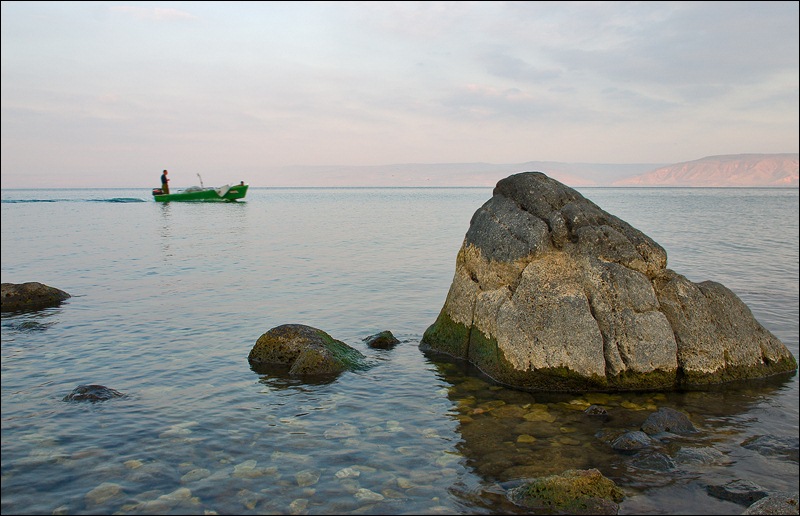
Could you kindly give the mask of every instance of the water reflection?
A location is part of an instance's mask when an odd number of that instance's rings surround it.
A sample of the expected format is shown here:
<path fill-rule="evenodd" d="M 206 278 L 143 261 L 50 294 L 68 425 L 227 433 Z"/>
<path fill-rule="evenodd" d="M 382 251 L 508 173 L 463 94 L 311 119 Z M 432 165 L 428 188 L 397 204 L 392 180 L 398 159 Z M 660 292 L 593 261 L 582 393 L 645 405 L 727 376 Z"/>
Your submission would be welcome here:
<path fill-rule="evenodd" d="M 21 333 L 32 333 L 44 331 L 58 323 L 58 319 L 53 318 L 62 312 L 63 308 L 60 303 L 59 306 L 42 309 L 33 308 L 14 311 L 10 311 L 2 313 L 2 324 L 3 334 L 2 339 L 4 344 L 14 340 L 14 335 Z"/>
<path fill-rule="evenodd" d="M 170 203 L 164 202 L 159 204 L 159 208 L 161 216 L 161 227 L 159 233 L 163 258 L 163 262 L 168 262 L 172 255 L 170 251 L 170 242 L 172 237 L 171 210 Z"/>
<path fill-rule="evenodd" d="M 298 377 L 290 375 L 288 366 L 261 364 L 257 365 L 251 364 L 250 366 L 251 370 L 260 375 L 259 382 L 271 389 L 282 390 L 292 389 L 301 392 L 313 392 L 308 387 L 327 385 L 335 381 L 339 375 L 319 375 Z"/>
<path fill-rule="evenodd" d="M 461 440 L 456 447 L 469 465 L 490 486 L 494 482 L 508 489 L 529 478 L 560 474 L 567 470 L 596 468 L 627 491 L 631 499 L 652 489 L 686 489 L 687 485 L 698 484 L 691 489 L 704 491 L 708 485 L 725 483 L 742 477 L 742 469 L 749 470 L 752 477 L 762 483 L 775 479 L 774 490 L 796 484 L 797 465 L 787 461 L 764 463 L 764 457 L 744 450 L 741 443 L 753 433 L 782 432 L 779 428 L 765 429 L 754 427 L 753 414 L 787 389 L 793 374 L 734 385 L 719 386 L 702 391 L 679 392 L 597 393 L 533 393 L 514 390 L 496 384 L 471 365 L 437 355 L 428 355 L 439 376 L 450 385 L 447 396 L 453 402 Z M 646 418 L 661 407 L 670 407 L 686 414 L 699 432 L 689 435 L 657 434 L 647 448 L 628 452 L 614 450 L 612 442 L 626 432 L 639 430 Z M 605 409 L 606 414 L 599 416 L 585 412 L 591 405 Z M 490 488 L 479 496 L 490 500 L 493 492 Z M 462 496 L 474 496 L 473 492 L 467 489 Z M 776 475 L 779 470 L 788 472 L 786 476 Z"/>

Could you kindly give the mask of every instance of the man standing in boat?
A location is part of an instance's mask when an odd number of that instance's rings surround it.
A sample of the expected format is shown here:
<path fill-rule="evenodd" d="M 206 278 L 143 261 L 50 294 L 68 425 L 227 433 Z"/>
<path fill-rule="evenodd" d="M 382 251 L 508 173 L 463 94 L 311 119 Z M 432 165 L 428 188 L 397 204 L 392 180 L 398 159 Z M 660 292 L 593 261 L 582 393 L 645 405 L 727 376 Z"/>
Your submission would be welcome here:
<path fill-rule="evenodd" d="M 169 180 L 167 176 L 168 172 L 165 168 L 161 176 L 161 189 L 163 194 L 169 194 L 169 188 L 168 184 Z"/>

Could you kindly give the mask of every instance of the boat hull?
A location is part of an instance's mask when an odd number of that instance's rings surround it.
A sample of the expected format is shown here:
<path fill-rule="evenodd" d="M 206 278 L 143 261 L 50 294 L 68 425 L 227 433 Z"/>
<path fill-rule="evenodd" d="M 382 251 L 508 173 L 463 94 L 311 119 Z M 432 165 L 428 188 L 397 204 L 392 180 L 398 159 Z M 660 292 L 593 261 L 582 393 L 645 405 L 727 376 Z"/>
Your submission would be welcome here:
<path fill-rule="evenodd" d="M 230 202 L 245 198 L 249 185 L 238 184 L 228 188 L 221 196 L 222 188 L 207 188 L 202 190 L 184 191 L 167 194 L 158 194 L 154 193 L 153 197 L 156 202 Z"/>

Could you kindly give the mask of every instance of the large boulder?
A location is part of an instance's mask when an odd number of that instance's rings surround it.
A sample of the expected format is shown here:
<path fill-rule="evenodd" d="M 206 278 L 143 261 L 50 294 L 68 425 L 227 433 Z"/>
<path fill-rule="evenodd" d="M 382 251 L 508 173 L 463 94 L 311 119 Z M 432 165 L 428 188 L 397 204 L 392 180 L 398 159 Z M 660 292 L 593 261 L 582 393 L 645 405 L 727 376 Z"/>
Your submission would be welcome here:
<path fill-rule="evenodd" d="M 436 321 L 426 331 L 420 344 L 422 350 L 445 353 L 471 362 L 499 382 L 524 390 L 571 391 L 657 389 L 681 388 L 769 376 L 797 370 L 797 362 L 785 345 L 755 320 L 749 309 L 734 293 L 719 283 L 708 281 L 696 284 L 667 268 L 667 253 L 658 243 L 624 221 L 604 211 L 576 191 L 537 171 L 512 175 L 498 182 L 490 199 L 475 212 L 456 260 L 456 272 L 444 305 Z"/>
<path fill-rule="evenodd" d="M 360 369 L 366 366 L 365 356 L 357 350 L 334 338 L 322 330 L 301 324 L 285 324 L 271 329 L 259 337 L 249 354 L 248 360 L 252 368 L 258 372 L 287 372 L 291 376 L 331 376 L 350 370 Z"/>
<path fill-rule="evenodd" d="M 18 311 L 29 311 L 58 306 L 65 300 L 71 297 L 68 293 L 56 288 L 48 286 L 38 282 L 28 282 L 20 284 L 6 283 L 0 284 L 0 295 L 2 312 Z"/>

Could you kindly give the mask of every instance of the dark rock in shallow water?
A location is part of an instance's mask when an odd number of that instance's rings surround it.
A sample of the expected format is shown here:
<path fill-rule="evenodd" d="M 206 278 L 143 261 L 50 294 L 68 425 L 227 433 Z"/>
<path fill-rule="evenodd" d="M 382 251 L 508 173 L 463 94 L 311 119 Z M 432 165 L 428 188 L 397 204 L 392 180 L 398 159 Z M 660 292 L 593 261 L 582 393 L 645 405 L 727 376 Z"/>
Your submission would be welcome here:
<path fill-rule="evenodd" d="M 474 213 L 456 260 L 456 271 L 440 315 L 424 334 L 419 346 L 422 350 L 447 354 L 470 362 L 498 382 L 514 388 L 531 391 L 575 391 L 668 390 L 709 385 L 796 372 L 798 362 L 785 345 L 756 320 L 747 306 L 730 289 L 711 281 L 696 284 L 667 268 L 667 252 L 648 236 L 617 217 L 606 212 L 574 190 L 538 172 L 524 172 L 499 180 L 490 199 Z"/>
<path fill-rule="evenodd" d="M 638 469 L 659 472 L 665 472 L 673 470 L 677 467 L 676 463 L 669 457 L 660 452 L 654 452 L 650 453 L 639 453 L 631 462 L 632 466 Z"/>
<path fill-rule="evenodd" d="M 650 414 L 642 425 L 641 430 L 649 435 L 654 435 L 664 432 L 668 432 L 678 434 L 688 434 L 697 432 L 695 427 L 684 413 L 668 407 L 662 407 L 656 412 Z"/>
<path fill-rule="evenodd" d="M 609 415 L 606 409 L 597 405 L 591 405 L 584 410 L 584 414 L 595 417 L 604 418 L 608 419 Z"/>
<path fill-rule="evenodd" d="M 746 480 L 737 479 L 722 485 L 707 485 L 707 492 L 712 496 L 719 499 L 731 501 L 740 505 L 749 506 L 762 498 L 766 497 L 769 493 L 761 487 L 754 483 Z"/>
<path fill-rule="evenodd" d="M 124 394 L 118 391 L 101 385 L 91 384 L 80 385 L 74 389 L 71 393 L 63 398 L 63 401 L 86 401 L 93 402 L 104 401 L 124 396 Z"/>
<path fill-rule="evenodd" d="M 727 457 L 724 453 L 712 447 L 682 447 L 675 453 L 673 457 L 677 465 L 681 466 L 694 466 L 698 465 L 705 466 L 731 465 L 733 461 Z"/>
<path fill-rule="evenodd" d="M 372 335 L 363 339 L 368 347 L 378 349 L 390 349 L 400 342 L 399 340 L 395 338 L 391 332 L 387 330 L 374 335 Z"/>
<path fill-rule="evenodd" d="M 71 297 L 69 294 L 59 289 L 36 282 L 27 282 L 22 284 L 4 283 L 0 285 L 0 301 L 2 312 L 22 311 L 31 311 L 58 306 L 65 300 Z"/>
<path fill-rule="evenodd" d="M 783 437 L 766 435 L 752 436 L 741 443 L 742 447 L 756 451 L 765 456 L 775 456 L 785 458 L 793 462 L 798 463 L 800 444 L 800 438 L 796 437 Z"/>
<path fill-rule="evenodd" d="M 301 324 L 285 324 L 271 329 L 260 337 L 249 353 L 248 360 L 255 371 L 269 373 L 278 370 L 287 372 L 292 376 L 334 376 L 347 370 L 360 369 L 366 367 L 365 357 L 359 351 L 332 337 L 322 330 Z"/>
<path fill-rule="evenodd" d="M 38 321 L 21 321 L 17 323 L 9 323 L 8 327 L 22 333 L 32 333 L 41 332 L 46 330 L 52 326 L 54 322 L 43 323 Z"/>
<path fill-rule="evenodd" d="M 645 432 L 639 431 L 630 431 L 632 432 L 627 432 L 614 440 L 611 444 L 614 450 L 626 452 L 635 451 L 647 448 L 652 445 L 652 440 Z"/>

